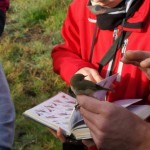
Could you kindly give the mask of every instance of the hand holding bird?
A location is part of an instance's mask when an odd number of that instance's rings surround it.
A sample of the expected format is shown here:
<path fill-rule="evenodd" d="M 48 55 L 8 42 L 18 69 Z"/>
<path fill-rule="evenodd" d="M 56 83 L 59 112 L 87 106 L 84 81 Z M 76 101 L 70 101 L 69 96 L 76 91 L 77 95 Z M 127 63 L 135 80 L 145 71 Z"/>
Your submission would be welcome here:
<path fill-rule="evenodd" d="M 81 94 L 93 97 L 98 98 L 97 95 L 98 92 L 103 90 L 104 91 L 113 91 L 112 89 L 106 88 L 100 85 L 96 84 L 93 82 L 85 79 L 86 76 L 82 74 L 76 74 L 71 78 L 70 82 L 71 86 L 71 89 L 75 95 L 81 95 Z M 80 108 L 79 104 L 76 104 L 75 107 L 76 111 L 77 110 Z"/>
<path fill-rule="evenodd" d="M 86 75 L 85 77 L 83 74 L 76 74 L 71 78 L 70 82 L 72 91 L 73 91 L 75 95 L 82 95 L 80 94 L 91 96 L 93 97 L 93 95 L 95 92 L 103 90 L 108 91 L 113 91 L 112 89 L 106 88 L 92 82 L 93 81 L 85 80 Z"/>

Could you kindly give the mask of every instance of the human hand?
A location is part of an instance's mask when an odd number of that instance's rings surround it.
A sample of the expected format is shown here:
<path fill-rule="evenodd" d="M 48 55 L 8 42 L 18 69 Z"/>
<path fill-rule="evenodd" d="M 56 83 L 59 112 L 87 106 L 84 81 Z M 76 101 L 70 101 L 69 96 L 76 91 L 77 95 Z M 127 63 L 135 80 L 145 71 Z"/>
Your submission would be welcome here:
<path fill-rule="evenodd" d="M 53 136 L 55 137 L 61 141 L 63 143 L 65 143 L 67 141 L 65 136 L 64 136 L 61 128 L 60 128 L 56 131 L 52 129 L 48 128 L 48 129 L 51 133 L 51 134 L 55 135 Z"/>
<path fill-rule="evenodd" d="M 99 74 L 97 70 L 92 68 L 86 67 L 80 69 L 74 74 L 80 74 L 80 73 L 86 76 L 86 75 L 88 76 L 84 78 L 87 80 L 89 80 L 95 83 L 97 83 L 101 81 L 103 79 Z"/>
<path fill-rule="evenodd" d="M 137 116 L 133 114 L 126 109 L 122 107 L 109 102 L 103 101 L 99 101 L 93 98 L 81 95 L 77 96 L 77 100 L 80 106 L 80 111 L 83 117 L 85 122 L 89 128 L 91 132 L 92 137 L 98 149 L 100 148 L 102 149 L 113 150 L 111 149 L 118 150 L 142 150 L 149 149 L 150 145 L 149 141 L 150 139 L 150 125 L 141 119 Z"/>
<path fill-rule="evenodd" d="M 132 64 L 139 67 L 146 75 L 148 78 L 149 80 L 150 78 L 150 52 L 146 52 L 138 50 L 136 51 L 132 51 L 130 50 L 126 52 L 124 56 L 121 60 L 123 63 L 128 64 Z"/>
<path fill-rule="evenodd" d="M 79 144 L 82 142 L 80 141 L 79 141 L 72 139 L 69 137 L 68 138 L 64 136 L 64 135 L 61 128 L 57 128 L 59 129 L 56 131 L 52 129 L 48 128 L 48 129 L 53 136 L 58 139 L 63 143 L 75 144 Z"/>

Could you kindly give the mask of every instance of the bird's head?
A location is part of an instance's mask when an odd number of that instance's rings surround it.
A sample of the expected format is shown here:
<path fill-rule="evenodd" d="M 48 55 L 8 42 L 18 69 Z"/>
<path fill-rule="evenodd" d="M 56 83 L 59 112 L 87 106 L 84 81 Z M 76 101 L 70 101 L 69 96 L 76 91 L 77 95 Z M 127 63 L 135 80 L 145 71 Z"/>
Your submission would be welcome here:
<path fill-rule="evenodd" d="M 84 80 L 84 79 L 87 75 L 86 76 L 82 74 L 76 74 L 71 78 L 70 83 L 71 85 L 75 85 L 73 84 L 76 83 L 80 81 Z"/>

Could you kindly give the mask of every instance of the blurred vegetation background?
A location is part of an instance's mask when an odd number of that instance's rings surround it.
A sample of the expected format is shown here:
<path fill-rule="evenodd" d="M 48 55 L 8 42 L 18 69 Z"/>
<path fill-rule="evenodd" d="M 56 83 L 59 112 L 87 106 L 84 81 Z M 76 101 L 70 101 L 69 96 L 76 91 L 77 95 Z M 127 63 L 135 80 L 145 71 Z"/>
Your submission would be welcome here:
<path fill-rule="evenodd" d="M 25 0 L 27 1 L 19 0 L 11 0 L 9 11 L 7 13 L 7 17 L 5 29 L 3 35 L 0 40 L 0 62 L 2 63 L 10 88 L 13 101 L 15 105 L 16 113 L 16 130 L 15 139 L 14 143 L 13 150 L 61 150 L 61 143 L 49 133 L 48 129 L 44 126 L 36 122 L 22 116 L 22 114 L 25 110 L 30 108 L 38 104 L 47 99 L 55 94 L 59 91 L 66 91 L 67 87 L 65 83 L 60 79 L 60 77 L 53 72 L 51 59 L 50 54 L 53 46 L 59 43 L 63 42 L 60 33 L 61 27 L 66 14 L 68 5 L 70 4 L 71 0 Z"/>

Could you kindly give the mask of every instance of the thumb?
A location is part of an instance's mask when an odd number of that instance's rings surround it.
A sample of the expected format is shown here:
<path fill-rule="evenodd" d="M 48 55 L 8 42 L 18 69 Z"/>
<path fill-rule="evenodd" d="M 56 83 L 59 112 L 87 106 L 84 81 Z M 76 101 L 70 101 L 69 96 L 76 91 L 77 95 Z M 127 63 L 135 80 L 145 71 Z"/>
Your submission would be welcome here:
<path fill-rule="evenodd" d="M 93 78 L 96 84 L 97 83 L 98 83 L 104 79 L 100 76 L 100 75 L 98 71 L 95 70 L 91 72 Z"/>

